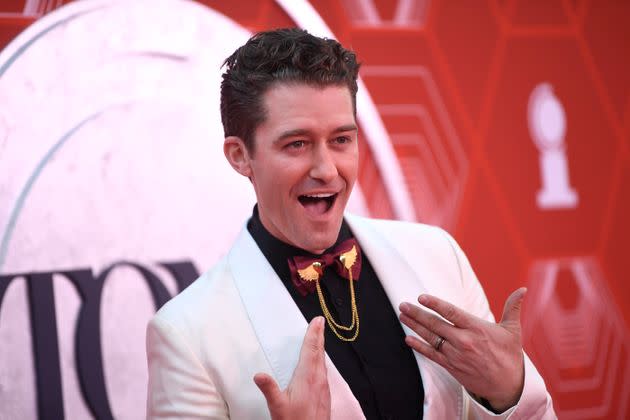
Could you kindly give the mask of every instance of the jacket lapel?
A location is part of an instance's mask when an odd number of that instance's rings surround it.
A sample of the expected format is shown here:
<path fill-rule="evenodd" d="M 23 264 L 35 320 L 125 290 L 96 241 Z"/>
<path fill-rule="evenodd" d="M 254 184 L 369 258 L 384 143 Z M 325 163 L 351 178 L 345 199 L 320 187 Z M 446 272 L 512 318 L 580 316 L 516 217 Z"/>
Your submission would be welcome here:
<path fill-rule="evenodd" d="M 303 338 L 307 328 L 307 323 L 302 314 L 279 278 L 260 250 L 248 231 L 244 228 L 229 253 L 227 258 L 235 283 L 252 326 L 272 370 L 272 374 L 282 390 L 287 387 L 297 364 Z M 332 410 L 331 417 L 337 419 L 357 419 L 364 418 L 358 402 L 328 356 L 326 356 L 331 397 Z"/>
<path fill-rule="evenodd" d="M 417 297 L 422 293 L 426 292 L 424 281 L 408 263 L 406 259 L 400 253 L 399 248 L 405 247 L 404 238 L 395 238 L 398 249 L 394 248 L 392 239 L 390 235 L 386 236 L 381 232 L 376 230 L 366 219 L 346 214 L 346 219 L 359 243 L 363 252 L 369 259 L 397 315 L 401 314 L 398 308 L 401 302 L 416 302 Z M 403 324 L 403 328 L 408 335 L 411 331 Z"/>
<path fill-rule="evenodd" d="M 417 299 L 420 294 L 428 292 L 431 279 L 421 277 L 418 272 L 429 275 L 430 270 L 418 270 L 411 267 L 407 259 L 401 253 L 405 246 L 414 246 L 406 242 L 405 237 L 399 237 L 388 231 L 386 236 L 384 231 L 376 229 L 374 221 L 351 215 L 346 215 L 346 219 L 359 243 L 363 252 L 369 259 L 397 315 L 400 315 L 399 305 L 403 302 L 417 303 Z M 431 361 L 426 359 L 420 354 L 413 351 L 422 379 L 425 393 L 424 408 L 424 418 L 428 419 L 435 418 L 434 413 L 444 411 L 435 409 L 436 402 L 432 395 L 439 395 L 443 387 L 440 380 L 441 368 Z M 406 335 L 418 335 L 405 325 L 400 323 Z M 422 255 L 417 255 L 418 260 L 413 263 L 422 264 Z"/>

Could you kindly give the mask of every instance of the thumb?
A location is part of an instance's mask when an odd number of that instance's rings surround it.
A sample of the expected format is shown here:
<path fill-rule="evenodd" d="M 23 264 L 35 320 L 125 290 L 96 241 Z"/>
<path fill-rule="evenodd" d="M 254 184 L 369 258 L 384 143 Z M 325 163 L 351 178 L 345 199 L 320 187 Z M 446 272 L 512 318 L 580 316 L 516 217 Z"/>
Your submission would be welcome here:
<path fill-rule="evenodd" d="M 512 293 L 506 300 L 501 321 L 500 323 L 512 331 L 516 326 L 520 331 L 520 318 L 521 310 L 523 299 L 527 291 L 526 287 L 521 287 Z"/>
<path fill-rule="evenodd" d="M 324 349 L 324 319 L 321 315 L 313 319 L 309 324 L 305 335 L 299 357 L 300 361 L 299 364 L 309 366 L 315 363 L 323 361 Z"/>
<path fill-rule="evenodd" d="M 276 405 L 280 400 L 282 393 L 278 385 L 274 379 L 270 375 L 263 373 L 257 373 L 253 379 L 255 383 L 263 394 L 264 395 L 268 405 L 271 406 Z"/>

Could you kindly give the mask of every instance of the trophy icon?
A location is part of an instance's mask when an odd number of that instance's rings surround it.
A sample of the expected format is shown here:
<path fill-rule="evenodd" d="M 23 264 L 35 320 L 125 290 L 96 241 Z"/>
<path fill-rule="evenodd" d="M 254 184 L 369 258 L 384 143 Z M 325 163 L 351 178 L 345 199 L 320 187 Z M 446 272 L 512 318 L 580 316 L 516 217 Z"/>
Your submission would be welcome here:
<path fill-rule="evenodd" d="M 568 162 L 565 149 L 566 119 L 562 104 L 554 94 L 552 87 L 549 83 L 541 83 L 535 87 L 530 95 L 528 106 L 528 122 L 530 133 L 540 153 L 539 161 L 542 186 L 537 195 L 538 208 L 546 210 L 576 208 L 578 203 L 578 193 L 570 186 Z"/>

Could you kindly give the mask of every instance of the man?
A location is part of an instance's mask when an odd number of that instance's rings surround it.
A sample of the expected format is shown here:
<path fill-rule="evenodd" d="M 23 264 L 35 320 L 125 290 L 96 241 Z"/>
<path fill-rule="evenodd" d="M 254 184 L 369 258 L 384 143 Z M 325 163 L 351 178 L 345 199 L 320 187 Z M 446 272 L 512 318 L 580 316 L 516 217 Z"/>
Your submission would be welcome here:
<path fill-rule="evenodd" d="M 306 419 L 349 418 L 555 418 L 544 382 L 522 350 L 519 317 L 524 288 L 509 296 L 501 323 L 494 323 L 485 295 L 466 258 L 453 239 L 442 230 L 425 225 L 365 219 L 343 213 L 359 170 L 355 97 L 358 66 L 355 55 L 335 41 L 317 38 L 301 30 L 291 29 L 258 33 L 227 59 L 221 92 L 221 112 L 225 132 L 224 153 L 234 170 L 250 179 L 258 200 L 253 214 L 227 256 L 159 311 L 149 325 L 146 338 L 149 367 L 148 418 L 180 417 Z"/>

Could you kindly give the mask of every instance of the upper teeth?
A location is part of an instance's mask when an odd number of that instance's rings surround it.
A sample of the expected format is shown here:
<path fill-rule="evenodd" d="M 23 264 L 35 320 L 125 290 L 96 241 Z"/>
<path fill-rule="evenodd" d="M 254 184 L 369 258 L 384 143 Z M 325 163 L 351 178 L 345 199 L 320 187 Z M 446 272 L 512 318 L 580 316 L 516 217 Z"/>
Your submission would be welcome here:
<path fill-rule="evenodd" d="M 331 197 L 335 194 L 333 193 L 323 193 L 319 194 L 308 194 L 305 196 L 312 198 L 326 198 Z"/>

